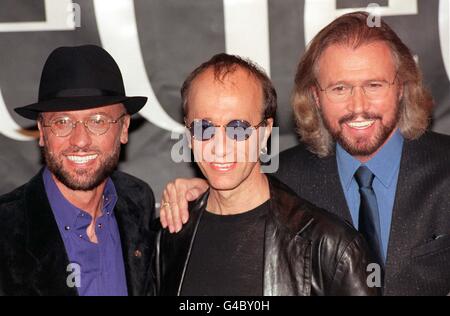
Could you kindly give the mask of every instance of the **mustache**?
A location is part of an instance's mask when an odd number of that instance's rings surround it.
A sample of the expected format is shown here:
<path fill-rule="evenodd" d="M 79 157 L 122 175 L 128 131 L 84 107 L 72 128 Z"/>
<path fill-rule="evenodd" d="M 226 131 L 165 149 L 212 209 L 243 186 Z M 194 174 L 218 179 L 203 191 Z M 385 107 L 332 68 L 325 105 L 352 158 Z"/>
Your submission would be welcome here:
<path fill-rule="evenodd" d="M 365 120 L 373 120 L 380 119 L 381 121 L 382 117 L 380 115 L 373 113 L 369 112 L 365 112 L 359 113 L 351 112 L 353 113 L 349 113 L 338 120 L 339 124 L 343 124 L 348 122 L 356 120 L 356 118 L 361 118 Z"/>
<path fill-rule="evenodd" d="M 94 147 L 85 147 L 71 146 L 63 151 L 62 154 L 65 155 L 79 153 L 100 153 L 100 151 L 98 148 Z"/>

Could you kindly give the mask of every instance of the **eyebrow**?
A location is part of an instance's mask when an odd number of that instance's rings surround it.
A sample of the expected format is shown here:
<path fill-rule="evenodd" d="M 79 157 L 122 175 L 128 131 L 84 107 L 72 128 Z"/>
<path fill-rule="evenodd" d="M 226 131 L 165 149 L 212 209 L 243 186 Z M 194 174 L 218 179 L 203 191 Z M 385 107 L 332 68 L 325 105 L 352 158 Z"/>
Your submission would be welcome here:
<path fill-rule="evenodd" d="M 343 80 L 339 80 L 341 81 L 332 82 L 326 86 L 328 87 L 342 84 L 346 85 L 350 85 L 353 86 L 354 84 L 348 81 Z M 389 82 L 386 78 L 376 77 L 377 78 L 372 78 L 362 81 L 362 83 L 365 83 L 377 81 L 384 81 Z"/>
<path fill-rule="evenodd" d="M 48 119 L 51 119 L 58 116 L 67 116 L 73 118 L 73 114 L 72 116 L 71 112 L 61 112 L 57 113 L 51 112 L 45 112 L 48 113 L 54 113 L 49 116 Z M 90 117 L 96 115 L 106 115 L 112 117 L 112 115 L 105 112 L 93 112 L 95 113 L 88 114 L 84 117 Z"/>

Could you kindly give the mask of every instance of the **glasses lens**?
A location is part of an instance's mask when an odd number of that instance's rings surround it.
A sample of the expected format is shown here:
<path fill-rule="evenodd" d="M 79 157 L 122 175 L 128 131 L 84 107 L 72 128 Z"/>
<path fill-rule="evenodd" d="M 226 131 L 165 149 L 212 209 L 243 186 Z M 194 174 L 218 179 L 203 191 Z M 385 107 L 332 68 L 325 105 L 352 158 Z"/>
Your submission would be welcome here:
<path fill-rule="evenodd" d="M 98 114 L 92 116 L 85 121 L 88 128 L 93 134 L 98 135 L 104 134 L 109 129 L 111 118 L 105 115 Z"/>
<path fill-rule="evenodd" d="M 200 119 L 198 120 L 194 120 L 191 124 L 189 129 L 192 137 L 198 140 L 205 141 L 209 140 L 214 137 L 215 131 L 215 126 L 209 121 L 204 119 Z"/>
<path fill-rule="evenodd" d="M 339 102 L 347 99 L 348 97 L 351 93 L 352 87 L 346 85 L 340 84 L 329 87 L 325 90 L 330 99 L 334 102 Z"/>
<path fill-rule="evenodd" d="M 226 133 L 229 138 L 238 141 L 243 141 L 248 139 L 251 135 L 253 130 L 250 123 L 246 121 L 242 120 L 232 120 L 227 124 L 226 129 Z"/>
<path fill-rule="evenodd" d="M 388 87 L 388 83 L 384 81 L 373 81 L 375 82 L 370 82 L 363 86 L 367 96 L 375 99 L 384 97 L 387 91 Z"/>
<path fill-rule="evenodd" d="M 53 133 L 57 136 L 66 136 L 71 133 L 73 123 L 71 119 L 67 117 L 57 117 L 51 121 L 50 126 Z"/>

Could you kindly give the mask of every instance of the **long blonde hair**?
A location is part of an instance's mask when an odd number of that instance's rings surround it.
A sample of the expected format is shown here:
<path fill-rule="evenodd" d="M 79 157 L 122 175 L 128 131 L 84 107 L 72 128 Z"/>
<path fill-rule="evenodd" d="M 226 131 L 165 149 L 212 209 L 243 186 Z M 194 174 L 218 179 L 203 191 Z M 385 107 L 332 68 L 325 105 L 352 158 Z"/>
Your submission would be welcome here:
<path fill-rule="evenodd" d="M 377 41 L 386 42 L 390 48 L 397 67 L 397 77 L 403 85 L 403 95 L 401 100 L 398 126 L 403 136 L 407 139 L 414 139 L 420 137 L 425 131 L 429 123 L 429 118 L 434 104 L 430 94 L 423 85 L 421 73 L 409 49 L 386 23 L 382 21 L 380 27 L 370 27 L 366 24 L 370 15 L 366 12 L 354 12 L 339 17 L 319 32 L 310 43 L 298 66 L 295 78 L 295 88 L 292 100 L 292 104 L 301 141 L 305 143 L 310 151 L 321 157 L 328 156 L 334 152 L 334 141 L 330 133 L 325 126 L 319 110 L 315 101 L 312 88 L 316 85 L 316 72 L 318 60 L 326 48 L 335 44 L 344 44 L 354 48 Z"/>

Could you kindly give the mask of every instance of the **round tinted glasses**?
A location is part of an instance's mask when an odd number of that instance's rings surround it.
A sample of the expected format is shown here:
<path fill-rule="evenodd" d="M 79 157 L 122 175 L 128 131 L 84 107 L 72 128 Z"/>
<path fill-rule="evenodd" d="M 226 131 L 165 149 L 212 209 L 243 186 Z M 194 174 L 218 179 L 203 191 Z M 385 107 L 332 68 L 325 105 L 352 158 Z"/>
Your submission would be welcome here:
<path fill-rule="evenodd" d="M 266 119 L 264 119 L 256 125 L 252 125 L 248 122 L 244 120 L 232 120 L 225 125 L 217 125 L 206 119 L 194 119 L 190 124 L 186 126 L 190 132 L 192 137 L 197 140 L 203 141 L 207 141 L 211 139 L 215 136 L 217 128 L 225 128 L 226 134 L 228 138 L 234 140 L 239 141 L 243 141 L 248 139 L 252 135 L 253 131 L 257 129 L 266 123 Z"/>

